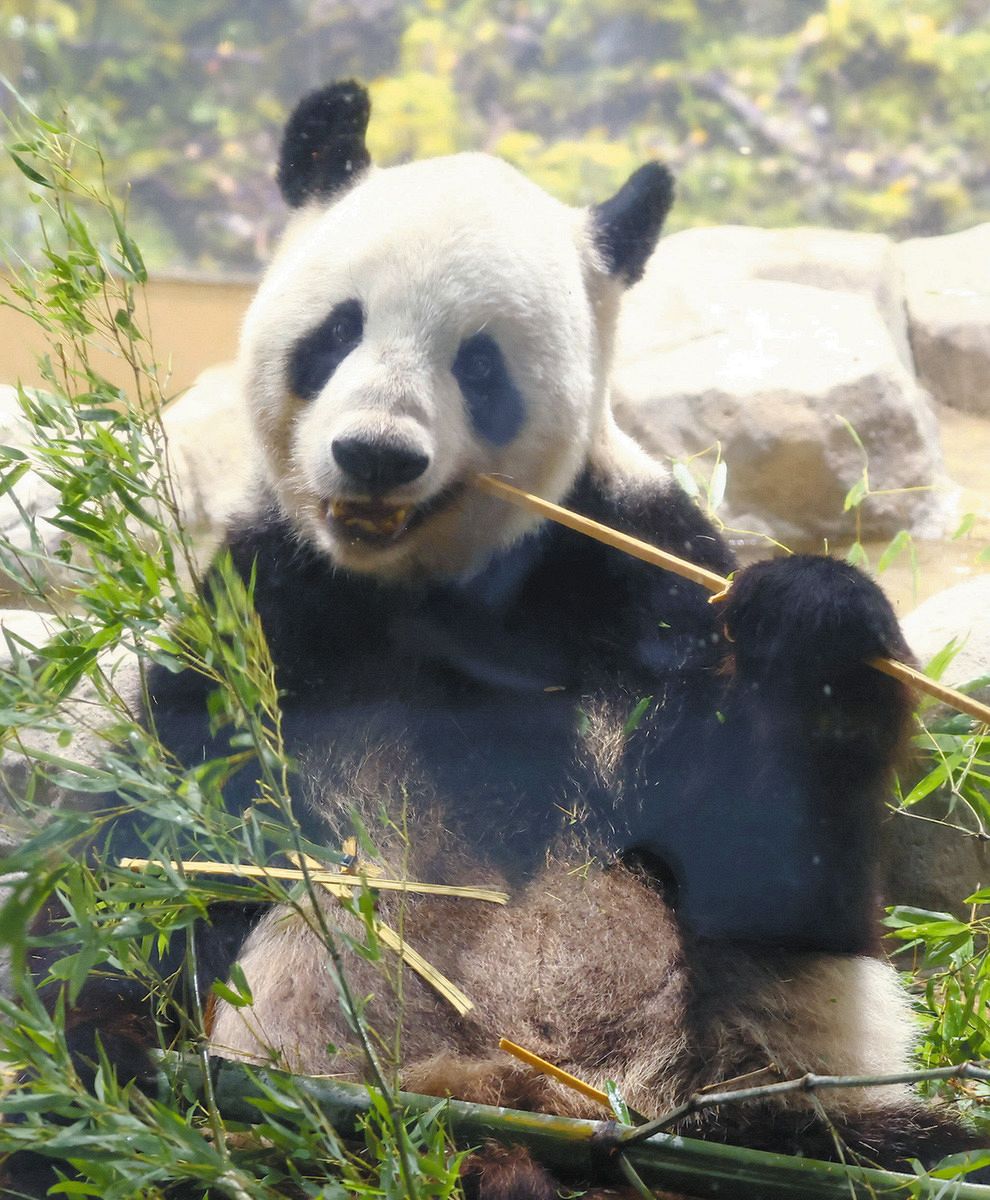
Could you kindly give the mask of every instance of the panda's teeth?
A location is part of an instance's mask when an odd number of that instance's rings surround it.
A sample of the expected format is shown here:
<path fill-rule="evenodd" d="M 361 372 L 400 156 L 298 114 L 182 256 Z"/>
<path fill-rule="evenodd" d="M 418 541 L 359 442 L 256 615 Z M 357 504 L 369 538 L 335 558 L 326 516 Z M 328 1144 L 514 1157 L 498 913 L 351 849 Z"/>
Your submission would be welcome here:
<path fill-rule="evenodd" d="M 392 507 L 370 503 L 338 500 L 331 503 L 331 516 L 348 530 L 357 533 L 386 537 L 396 534 L 405 526 L 411 511 L 411 505 Z"/>

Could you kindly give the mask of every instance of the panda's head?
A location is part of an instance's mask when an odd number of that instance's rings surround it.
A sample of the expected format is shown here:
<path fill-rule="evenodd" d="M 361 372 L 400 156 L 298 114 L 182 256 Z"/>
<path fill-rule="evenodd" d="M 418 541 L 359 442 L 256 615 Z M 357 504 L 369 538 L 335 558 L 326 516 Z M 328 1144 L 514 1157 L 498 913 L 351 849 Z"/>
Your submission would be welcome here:
<path fill-rule="evenodd" d="M 672 200 L 672 179 L 658 163 L 642 167 L 611 200 L 590 209 L 573 209 L 555 200 L 502 161 L 482 154 L 463 154 L 384 169 L 372 168 L 364 139 L 370 107 L 365 89 L 350 83 L 332 85 L 302 101 L 286 126 L 278 182 L 295 215 L 245 320 L 241 361 L 269 485 L 297 532 L 345 568 L 393 577 L 468 575 L 530 527 L 535 520 L 471 485 L 478 472 L 491 472 L 551 500 L 562 498 L 610 426 L 606 377 L 619 295 L 641 274 Z"/>

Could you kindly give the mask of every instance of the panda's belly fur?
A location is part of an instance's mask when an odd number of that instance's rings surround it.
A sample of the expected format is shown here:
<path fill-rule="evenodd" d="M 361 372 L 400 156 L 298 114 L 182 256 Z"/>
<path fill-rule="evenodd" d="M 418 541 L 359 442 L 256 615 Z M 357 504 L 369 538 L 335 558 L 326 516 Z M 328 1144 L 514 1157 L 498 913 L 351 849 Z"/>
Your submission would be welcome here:
<path fill-rule="evenodd" d="M 636 839 L 635 800 L 656 759 L 681 772 L 673 752 L 634 755 L 638 737 L 650 745 L 663 726 L 662 713 L 631 737 L 622 729 L 635 699 L 621 693 L 581 695 L 554 691 L 511 698 L 435 703 L 426 710 L 398 699 L 344 706 L 330 713 L 319 700 L 286 700 L 283 719 L 290 748 L 321 747 L 300 757 L 301 814 L 309 835 L 339 847 L 358 819 L 380 853 L 376 865 L 394 877 L 503 889 L 511 895 L 507 907 L 474 900 L 378 893 L 377 915 L 471 999 L 475 1007 L 464 1017 L 388 949 L 375 965 L 342 946 L 352 994 L 371 998 L 366 1014 L 382 1054 L 407 1090 L 574 1115 L 601 1116 L 595 1103 L 516 1064 L 496 1047 L 500 1036 L 510 1037 L 597 1087 L 615 1079 L 630 1105 L 647 1114 L 662 1112 L 704 1087 L 773 1065 L 777 1079 L 806 1073 L 876 1074 L 903 1071 L 909 1061 L 913 1025 L 894 971 L 877 960 L 854 955 L 807 954 L 698 939 L 686 930 L 657 883 L 619 864 L 621 855 Z M 214 1052 L 299 1072 L 365 1078 L 367 1065 L 343 1015 L 328 953 L 311 917 L 276 909 L 251 933 L 240 958 L 254 1001 L 244 1009 L 218 1004 L 211 1033 Z M 828 1096 L 830 1112 L 879 1108 L 905 1093 L 891 1087 Z M 363 940 L 364 930 L 333 898 L 323 897 L 329 927 Z M 666 803 L 646 821 L 662 843 L 663 811 L 677 829 L 680 788 L 667 778 Z M 745 883 L 739 872 L 720 879 L 729 896 Z M 683 717 L 684 704 L 675 697 L 670 706 Z"/>
<path fill-rule="evenodd" d="M 388 847 L 397 837 L 388 830 L 406 823 L 410 830 L 409 861 L 435 882 L 458 882 L 466 846 L 470 848 L 471 871 L 500 875 L 518 886 L 544 865 L 547 849 L 564 837 L 583 842 L 589 853 L 611 857 L 630 847 L 640 807 L 634 796 L 626 811 L 620 802 L 626 796 L 623 727 L 636 696 L 584 695 L 563 689 L 536 695 L 461 698 L 455 703 L 432 702 L 428 707 L 384 698 L 373 704 L 349 705 L 328 714 L 320 705 L 285 708 L 284 727 L 289 748 L 299 762 L 300 820 L 316 840 L 337 846 L 349 830 L 351 812 L 366 825 L 380 825 L 383 811 L 390 815 L 381 835 Z"/>
<path fill-rule="evenodd" d="M 773 1066 L 761 1082 L 813 1072 L 865 1075 L 901 1072 L 909 1061 L 913 1025 L 895 973 L 883 963 L 867 957 L 757 952 L 716 943 L 691 944 L 661 897 L 624 869 L 576 864 L 567 859 L 552 862 L 503 908 L 475 900 L 381 895 L 378 914 L 473 1001 L 475 1008 L 463 1016 L 388 950 L 376 965 L 345 949 L 346 974 L 354 996 L 371 997 L 365 1014 L 387 1063 L 407 1090 L 579 1116 L 602 1116 L 595 1103 L 518 1065 L 496 1047 L 500 1035 L 515 1040 L 600 1089 L 616 1080 L 627 1102 L 645 1114 L 660 1114 L 704 1087 Z M 244 946 L 240 963 L 252 989 L 253 1005 L 243 1008 L 219 1005 L 211 1032 L 214 1053 L 306 1073 L 366 1078 L 368 1068 L 344 1018 L 325 946 L 305 916 L 278 909 L 266 917 Z M 831 1112 L 877 1110 L 907 1095 L 901 1088 L 891 1087 L 832 1093 L 825 1098 Z M 331 899 L 324 901 L 331 924 L 361 938 L 358 924 Z"/>

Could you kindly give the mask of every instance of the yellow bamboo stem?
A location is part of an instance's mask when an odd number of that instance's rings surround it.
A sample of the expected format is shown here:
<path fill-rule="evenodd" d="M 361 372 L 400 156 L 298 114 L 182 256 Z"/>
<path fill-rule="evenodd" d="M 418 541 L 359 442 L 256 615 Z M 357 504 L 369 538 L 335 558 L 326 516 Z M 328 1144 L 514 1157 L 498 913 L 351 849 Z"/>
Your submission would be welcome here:
<path fill-rule="evenodd" d="M 530 510 L 643 561 L 678 574 L 715 592 L 723 591 L 730 583 L 726 578 L 634 537 L 613 529 L 558 505 L 526 492 L 492 476 L 479 475 L 476 481 L 479 487 L 488 493 Z"/>
<path fill-rule="evenodd" d="M 308 877 L 314 883 L 339 885 L 353 890 L 362 887 L 364 882 L 360 876 L 324 870 L 315 870 L 304 873 L 301 869 L 224 863 L 196 860 L 172 861 L 168 865 L 187 874 L 204 874 L 250 878 L 261 878 L 299 882 Z M 368 886 L 376 890 L 401 891 L 411 893 L 465 898 L 503 905 L 508 903 L 508 893 L 487 889 L 434 884 L 375 877 L 368 879 Z M 159 864 L 153 860 L 134 858 L 121 858 L 119 864 L 122 868 L 139 871 Z"/>
<path fill-rule="evenodd" d="M 611 1105 L 607 1095 L 579 1078 L 550 1063 L 528 1050 L 502 1036 L 499 1041 L 499 1048 L 527 1064 L 540 1073 L 548 1075 L 573 1090 L 597 1102 L 606 1108 L 611 1110 Z"/>
<path fill-rule="evenodd" d="M 943 703 L 960 711 L 982 723 L 990 725 L 990 706 L 957 690 L 933 680 L 916 669 L 897 660 L 878 657 L 867 660 L 869 665 L 879 671 L 928 693 Z"/>
<path fill-rule="evenodd" d="M 477 486 L 489 494 L 536 513 L 643 561 L 672 572 L 699 584 L 716 594 L 716 599 L 721 599 L 732 585 L 729 579 L 643 541 L 534 495 L 490 475 L 478 475 L 476 479 Z M 990 706 L 945 685 L 938 683 L 906 664 L 883 656 L 868 660 L 870 666 L 933 696 L 942 702 L 990 726 Z"/>

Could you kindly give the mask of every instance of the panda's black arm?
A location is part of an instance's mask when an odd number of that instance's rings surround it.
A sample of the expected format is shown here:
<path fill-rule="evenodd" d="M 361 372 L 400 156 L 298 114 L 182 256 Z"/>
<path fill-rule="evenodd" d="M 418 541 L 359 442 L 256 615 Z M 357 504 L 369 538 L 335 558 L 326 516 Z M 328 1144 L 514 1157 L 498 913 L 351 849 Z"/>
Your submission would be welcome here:
<path fill-rule="evenodd" d="M 879 896 L 877 878 L 885 793 L 908 744 L 913 698 L 908 688 L 865 664 L 873 656 L 911 658 L 889 604 L 878 587 L 846 563 L 810 555 L 758 563 L 738 574 L 721 611 L 730 652 L 720 722 L 712 731 L 712 753 L 733 805 L 729 819 L 740 835 L 740 870 L 748 873 L 749 917 L 743 904 L 733 920 L 748 922 L 761 936 L 809 949 L 859 953 L 875 950 L 878 934 Z"/>
<path fill-rule="evenodd" d="M 655 678 L 655 688 L 644 677 L 640 691 L 671 696 L 657 720 L 678 720 L 674 734 L 645 730 L 631 760 L 640 780 L 649 779 L 657 807 L 645 810 L 634 856 L 668 863 L 677 881 L 681 918 L 701 936 L 857 954 L 875 949 L 879 908 L 876 876 L 885 791 L 908 743 L 913 697 L 905 686 L 864 664 L 875 655 L 911 660 L 890 605 L 877 586 L 848 564 L 810 555 L 757 563 L 737 573 L 726 600 L 712 605 L 705 590 L 658 569 L 606 552 L 605 564 L 628 580 L 617 636 L 636 648 L 637 665 Z M 695 505 L 678 488 L 614 500 L 590 490 L 574 497 L 580 511 L 726 575 L 734 568 L 731 552 Z M 676 682 L 680 669 L 690 672 L 683 687 Z"/>
<path fill-rule="evenodd" d="M 66 1045 L 82 1084 L 92 1092 L 104 1057 L 121 1084 L 132 1082 L 145 1093 L 154 1097 L 159 1087 L 159 1069 L 151 1052 L 179 1035 L 185 1023 L 179 1005 L 189 1013 L 192 981 L 183 970 L 187 944 L 185 932 L 174 933 L 155 967 L 160 979 L 177 978 L 176 991 L 167 1005 L 157 1003 L 148 982 L 123 974 L 104 962 L 92 969 L 75 998 L 69 999 L 67 983 L 51 978 L 51 966 L 78 947 L 62 940 L 69 917 L 58 897 L 51 897 L 33 922 L 28 967 L 48 1011 L 54 1013 L 64 1000 Z M 219 904 L 211 907 L 209 919 L 197 921 L 195 939 L 200 1006 L 208 1011 L 208 994 L 214 980 L 226 978 L 244 940 L 266 905 Z M 25 1148 L 7 1156 L 0 1166 L 0 1195 L 44 1197 L 61 1177 L 74 1178 L 67 1163 Z M 5 1118 L 16 1122 L 16 1113 Z M 56 1124 L 64 1118 L 49 1117 Z"/>
<path fill-rule="evenodd" d="M 198 988 L 198 1004 L 206 1011 L 213 982 L 226 979 L 246 937 L 268 905 L 228 903 L 211 904 L 208 917 L 194 922 L 196 966 L 195 979 L 186 970 L 188 935 L 183 929 L 172 934 L 164 951 L 150 963 L 159 981 L 174 980 L 171 997 L 164 1005 L 155 982 L 125 975 L 106 962 L 95 965 L 75 997 L 70 999 L 66 983 L 51 977 L 52 966 L 79 947 L 64 938 L 69 916 L 57 897 L 51 897 L 33 924 L 29 968 L 47 1009 L 53 1013 L 64 999 L 66 1044 L 82 1081 L 92 1088 L 102 1050 L 121 1083 L 134 1080 L 141 1089 L 152 1093 L 157 1085 L 157 1071 L 149 1052 L 179 1033 L 185 1020 L 192 1017 L 196 1007 L 191 987 Z"/>

